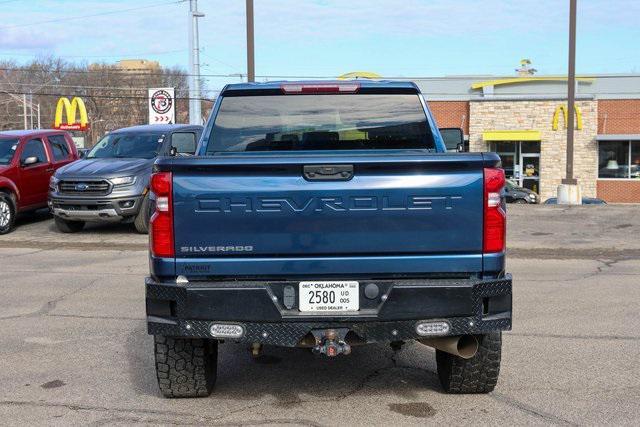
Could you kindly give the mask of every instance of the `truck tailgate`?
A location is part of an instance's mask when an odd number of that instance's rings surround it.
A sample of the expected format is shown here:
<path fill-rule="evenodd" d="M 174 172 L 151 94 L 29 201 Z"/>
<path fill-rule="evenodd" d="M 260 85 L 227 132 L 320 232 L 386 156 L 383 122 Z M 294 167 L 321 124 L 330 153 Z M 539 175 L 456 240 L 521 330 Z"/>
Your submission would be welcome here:
<path fill-rule="evenodd" d="M 212 158 L 192 159 L 181 166 L 181 158 L 172 161 L 175 221 L 174 227 L 176 258 L 223 258 L 246 257 L 275 258 L 298 257 L 371 257 L 423 255 L 480 255 L 482 251 L 483 193 L 483 159 L 480 153 L 462 155 L 430 154 L 331 156 L 268 155 L 262 156 L 223 156 Z M 303 173 L 322 165 L 341 166 L 333 171 L 348 171 L 349 176 L 333 179 L 330 175 L 313 178 Z"/>

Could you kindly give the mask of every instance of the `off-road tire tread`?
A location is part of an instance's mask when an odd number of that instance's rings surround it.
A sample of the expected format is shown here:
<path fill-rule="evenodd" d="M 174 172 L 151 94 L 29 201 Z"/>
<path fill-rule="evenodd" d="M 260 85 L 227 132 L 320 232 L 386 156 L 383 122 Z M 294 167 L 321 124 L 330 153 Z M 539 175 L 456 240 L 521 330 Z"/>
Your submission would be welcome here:
<path fill-rule="evenodd" d="M 478 336 L 479 348 L 475 356 L 469 359 L 465 359 L 436 349 L 436 358 L 438 374 L 441 384 L 447 393 L 458 394 L 487 393 L 492 392 L 496 386 L 499 375 L 501 358 L 501 332 L 497 332 Z"/>
<path fill-rule="evenodd" d="M 84 227 L 85 223 L 84 221 L 68 221 L 56 216 L 54 218 L 55 224 L 58 230 L 63 233 L 73 233 L 81 231 Z"/>
<path fill-rule="evenodd" d="M 163 395 L 169 398 L 192 397 L 208 397 L 211 393 L 217 378 L 217 341 L 210 340 L 177 338 L 155 335 L 154 339 L 156 372 L 159 387 Z"/>
<path fill-rule="evenodd" d="M 149 230 L 149 221 L 150 217 L 149 212 L 149 205 L 150 201 L 148 192 L 143 199 L 138 213 L 135 218 L 134 223 L 137 232 L 141 234 L 147 234 Z"/>

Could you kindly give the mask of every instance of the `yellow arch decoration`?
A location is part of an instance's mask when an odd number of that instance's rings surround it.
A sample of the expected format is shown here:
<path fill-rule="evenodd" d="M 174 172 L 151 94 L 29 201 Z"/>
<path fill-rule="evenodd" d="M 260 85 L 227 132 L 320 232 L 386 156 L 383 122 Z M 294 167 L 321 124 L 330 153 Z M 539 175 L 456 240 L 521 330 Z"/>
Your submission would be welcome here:
<path fill-rule="evenodd" d="M 356 72 L 352 72 L 341 75 L 337 78 L 340 80 L 353 79 L 363 78 L 370 79 L 380 79 L 383 77 L 382 76 L 376 73 L 364 71 L 354 71 Z"/>
<path fill-rule="evenodd" d="M 54 124 L 54 128 L 58 129 L 73 130 L 86 130 L 88 127 L 88 116 L 84 102 L 80 97 L 75 97 L 70 101 L 65 97 L 61 97 L 58 101 L 56 107 Z M 63 113 L 63 109 L 67 117 L 67 122 L 63 123 L 62 119 Z M 76 120 L 76 114 L 79 113 L 80 117 L 79 123 Z"/>
<path fill-rule="evenodd" d="M 559 82 L 568 81 L 567 77 L 559 76 L 545 76 L 543 77 L 522 77 L 506 78 L 484 81 L 473 83 L 471 87 L 473 89 L 481 89 L 487 86 L 494 86 L 524 83 L 544 81 L 554 81 Z M 576 77 L 576 81 L 583 83 L 591 83 L 595 80 L 594 78 L 580 77 Z"/>
<path fill-rule="evenodd" d="M 565 127 L 567 127 L 568 117 L 568 108 L 564 105 L 559 105 L 556 109 L 553 116 L 552 123 L 552 130 L 557 131 L 559 126 L 559 120 L 561 111 L 564 119 Z M 581 130 L 583 127 L 583 123 L 581 109 L 575 104 L 576 129 Z"/>

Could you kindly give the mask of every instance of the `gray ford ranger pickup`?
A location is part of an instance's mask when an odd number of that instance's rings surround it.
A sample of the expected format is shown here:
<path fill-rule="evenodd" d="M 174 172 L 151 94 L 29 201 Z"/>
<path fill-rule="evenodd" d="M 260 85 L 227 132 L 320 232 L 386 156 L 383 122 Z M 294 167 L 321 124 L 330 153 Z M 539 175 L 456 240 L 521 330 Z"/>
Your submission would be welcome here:
<path fill-rule="evenodd" d="M 134 223 L 136 230 L 141 233 L 147 233 L 151 210 L 149 198 L 149 181 L 155 159 L 159 156 L 181 156 L 194 154 L 203 127 L 195 125 L 141 125 L 117 130 L 105 135 L 87 154 L 84 158 L 59 169 L 50 179 L 48 205 L 53 214 L 57 228 L 62 232 L 68 233 L 81 231 L 87 221 Z"/>

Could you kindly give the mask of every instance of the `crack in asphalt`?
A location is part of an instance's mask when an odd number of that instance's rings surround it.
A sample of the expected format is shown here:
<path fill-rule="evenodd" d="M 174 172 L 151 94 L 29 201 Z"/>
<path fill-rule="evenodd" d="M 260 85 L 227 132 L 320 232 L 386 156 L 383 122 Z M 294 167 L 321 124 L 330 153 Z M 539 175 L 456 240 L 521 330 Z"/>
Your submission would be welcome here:
<path fill-rule="evenodd" d="M 47 317 L 57 317 L 70 318 L 87 319 L 110 320 L 121 320 L 142 321 L 147 319 L 144 317 L 137 318 L 135 317 L 108 316 L 92 315 L 63 314 L 46 314 Z"/>
<path fill-rule="evenodd" d="M 501 393 L 494 392 L 488 395 L 489 397 L 498 402 L 504 403 L 521 411 L 541 419 L 547 422 L 555 424 L 577 426 L 578 424 L 572 422 L 541 410 L 533 406 L 501 394 Z"/>
<path fill-rule="evenodd" d="M 539 338 L 569 339 L 597 340 L 609 340 L 636 341 L 640 340 L 640 336 L 627 336 L 605 335 L 575 335 L 553 334 L 531 333 L 525 333 L 509 332 L 508 336 L 530 337 Z"/>
<path fill-rule="evenodd" d="M 24 406 L 50 408 L 64 408 L 73 411 L 89 411 L 113 413 L 125 414 L 129 413 L 143 415 L 173 417 L 175 421 L 164 418 L 157 420 L 159 424 L 184 425 L 202 425 L 203 423 L 227 426 L 254 426 L 274 424 L 294 424 L 305 425 L 313 427 L 320 427 L 323 425 L 310 420 L 300 419 L 265 419 L 258 421 L 252 421 L 237 423 L 219 423 L 219 421 L 232 415 L 263 405 L 269 402 L 263 402 L 216 416 L 196 415 L 192 413 L 175 411 L 132 408 L 112 407 L 66 403 L 58 403 L 38 401 L 25 401 L 3 400 L 0 405 L 11 406 Z M 98 425 L 113 424 L 114 420 L 121 419 L 125 421 L 143 422 L 148 423 L 153 421 L 136 417 L 127 417 L 126 415 L 115 418 L 110 417 L 102 422 L 97 422 L 93 425 Z"/>
<path fill-rule="evenodd" d="M 18 254 L 12 254 L 1 256 L 0 255 L 0 260 L 8 259 L 10 258 L 14 258 L 31 255 L 40 253 L 41 252 L 45 251 L 45 249 L 36 249 L 36 250 L 29 252 L 22 253 Z"/>
<path fill-rule="evenodd" d="M 62 301 L 68 297 L 72 296 L 85 290 L 97 283 L 100 278 L 95 278 L 85 285 L 75 289 L 54 299 L 47 302 L 39 309 L 35 311 L 23 314 L 6 316 L 2 317 L 0 315 L 0 320 L 4 320 L 22 318 L 36 317 L 48 315 L 51 311 L 55 309 L 57 304 Z"/>

